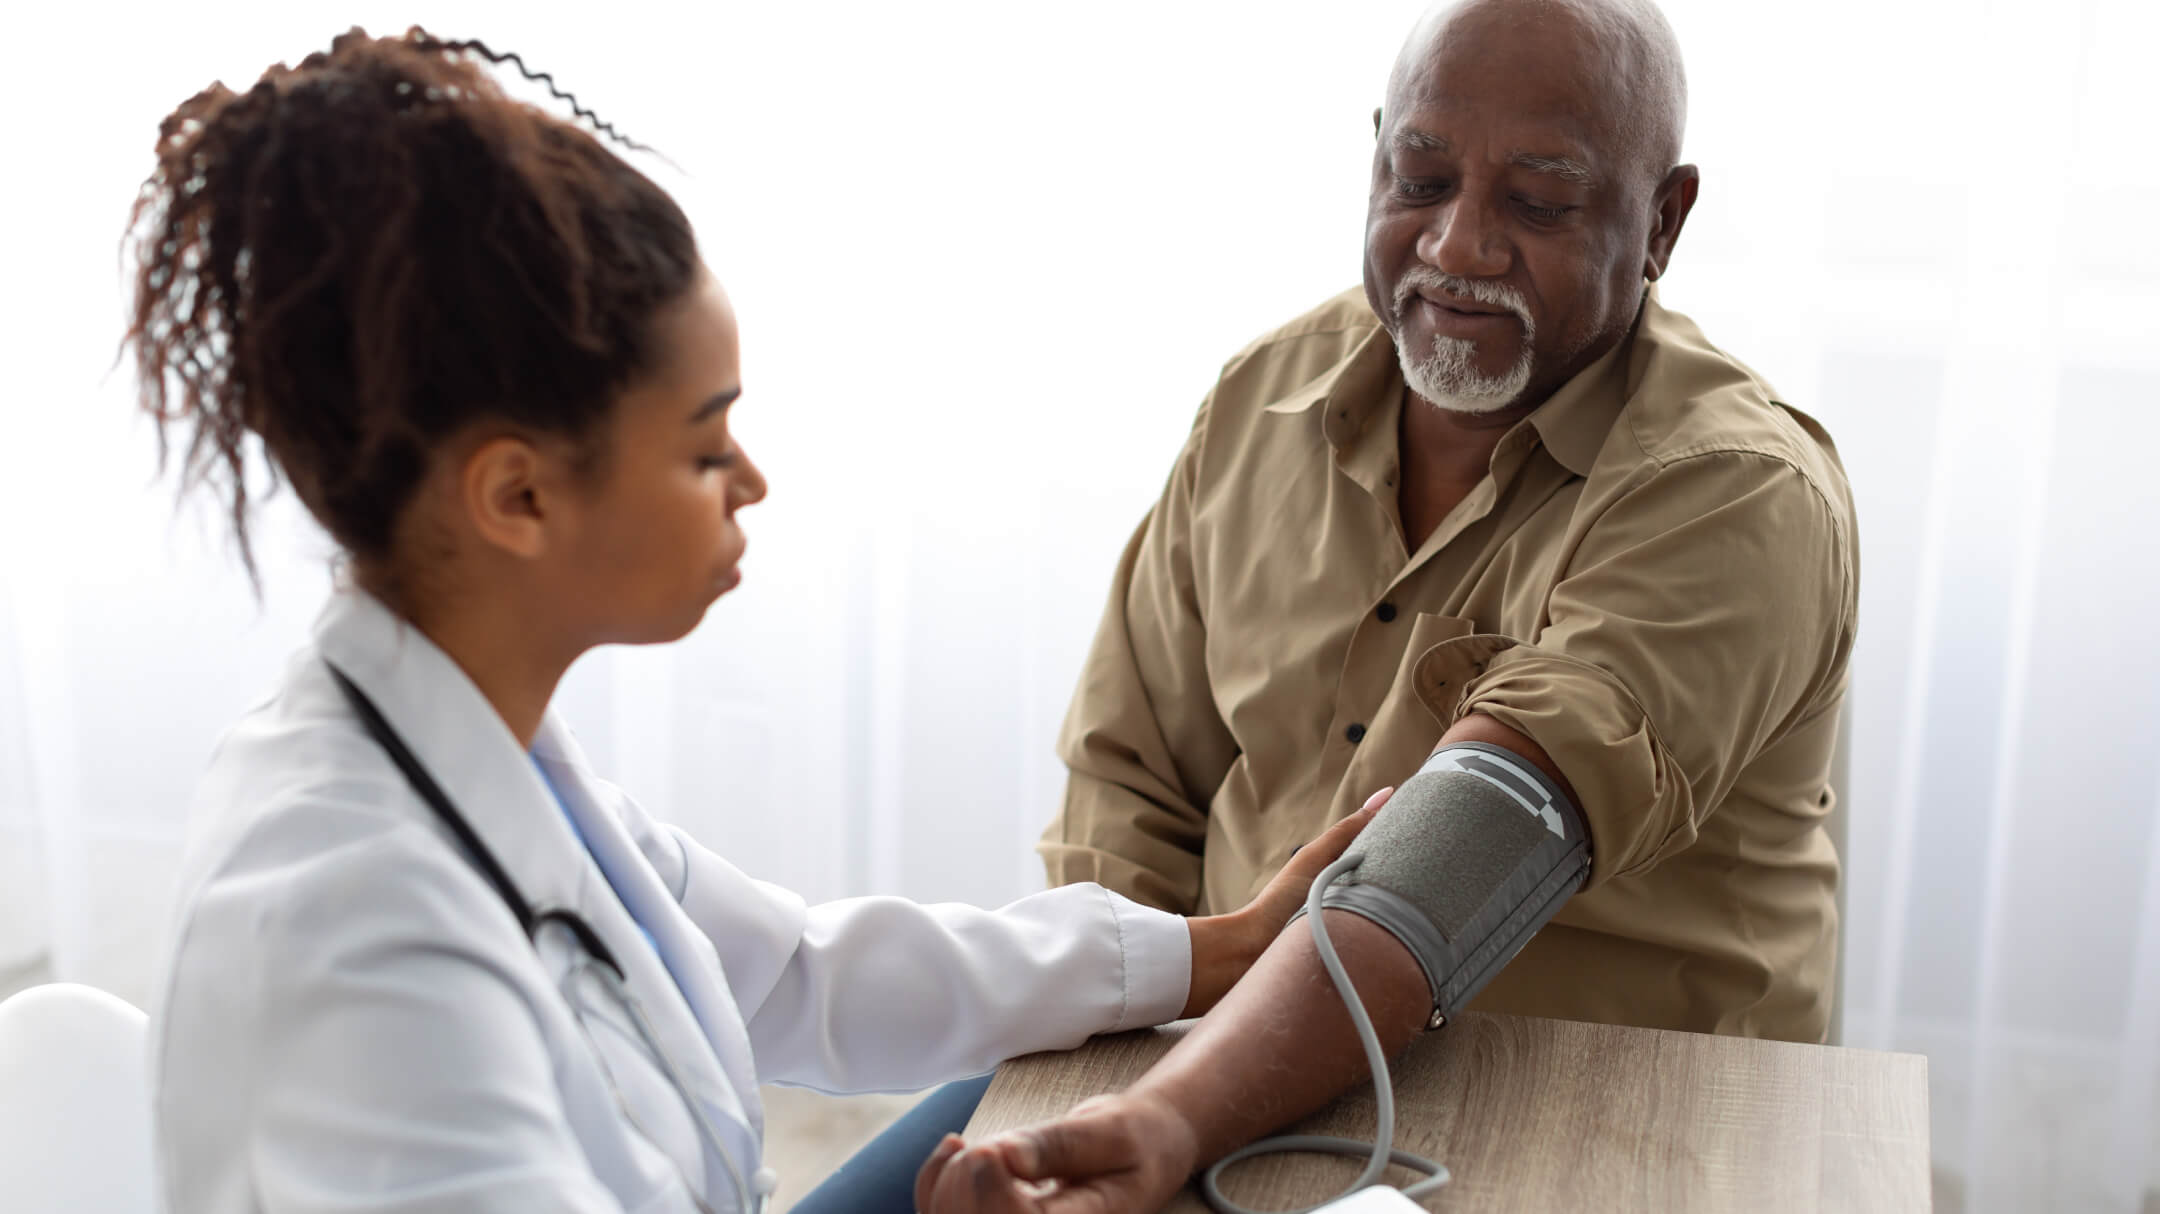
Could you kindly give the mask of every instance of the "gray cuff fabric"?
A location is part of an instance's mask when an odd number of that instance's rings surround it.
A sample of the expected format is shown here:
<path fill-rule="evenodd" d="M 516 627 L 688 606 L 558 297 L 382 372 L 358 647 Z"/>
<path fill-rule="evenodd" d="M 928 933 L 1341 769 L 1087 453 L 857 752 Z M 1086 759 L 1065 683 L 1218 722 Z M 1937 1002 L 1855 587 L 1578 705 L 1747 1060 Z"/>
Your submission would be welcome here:
<path fill-rule="evenodd" d="M 1585 882 L 1589 869 L 1588 837 L 1581 815 L 1562 790 L 1533 765 L 1501 747 L 1464 742 L 1439 750 L 1395 795 L 1347 852 L 1359 862 L 1326 891 L 1321 905 L 1361 915 L 1394 935 L 1417 958 L 1432 991 L 1434 1028 L 1461 1010 Z"/>

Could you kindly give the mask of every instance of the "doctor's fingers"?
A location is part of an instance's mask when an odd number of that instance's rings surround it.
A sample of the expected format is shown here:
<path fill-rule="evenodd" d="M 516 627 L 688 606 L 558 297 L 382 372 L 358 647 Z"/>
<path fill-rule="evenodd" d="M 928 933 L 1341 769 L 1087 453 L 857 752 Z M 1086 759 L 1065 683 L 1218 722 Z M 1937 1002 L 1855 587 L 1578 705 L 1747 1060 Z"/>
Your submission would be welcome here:
<path fill-rule="evenodd" d="M 1390 786 L 1373 794 L 1357 811 L 1331 826 L 1311 841 L 1295 848 L 1284 870 L 1301 875 L 1308 882 L 1347 851 L 1356 838 L 1388 802 L 1395 790 Z"/>

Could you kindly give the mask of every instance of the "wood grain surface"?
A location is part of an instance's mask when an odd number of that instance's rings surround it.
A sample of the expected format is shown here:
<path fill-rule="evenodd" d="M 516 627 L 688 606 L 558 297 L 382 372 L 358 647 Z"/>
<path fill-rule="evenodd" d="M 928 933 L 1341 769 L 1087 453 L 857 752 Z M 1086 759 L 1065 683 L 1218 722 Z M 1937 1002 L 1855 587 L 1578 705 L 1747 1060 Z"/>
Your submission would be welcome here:
<path fill-rule="evenodd" d="M 1930 1206 L 1927 1065 L 1921 1056 L 1466 1012 L 1450 1027 L 1419 1039 L 1394 1065 L 1399 1120 L 1395 1145 L 1446 1164 L 1454 1179 L 1423 1204 L 1433 1211 L 1925 1211 Z M 1131 1083 L 1183 1034 L 1183 1024 L 1098 1039 L 1077 1051 L 1020 1058 L 1002 1067 L 968 1129 L 969 1138 L 1053 1117 L 1081 1099 Z M 1357 1162 L 1314 1155 L 1283 1155 L 1248 1161 L 1226 1174 L 1226 1195 L 1256 1210 L 1296 1209 L 1329 1197 L 1357 1173 Z M 1363 1085 L 1294 1130 L 1369 1139 L 1375 1116 L 1370 1086 Z M 1190 1185 L 1168 1209 L 1184 1214 L 1206 1211 Z M 1389 1180 L 1404 1184 L 1412 1174 L 1395 1168 Z"/>

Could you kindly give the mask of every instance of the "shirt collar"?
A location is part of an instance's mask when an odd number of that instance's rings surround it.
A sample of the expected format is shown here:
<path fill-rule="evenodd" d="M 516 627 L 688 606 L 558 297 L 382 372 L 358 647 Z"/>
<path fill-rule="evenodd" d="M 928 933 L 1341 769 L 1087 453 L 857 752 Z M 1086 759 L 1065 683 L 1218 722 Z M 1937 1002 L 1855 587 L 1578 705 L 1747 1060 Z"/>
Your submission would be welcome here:
<path fill-rule="evenodd" d="M 1627 398 L 1626 371 L 1636 332 L 1633 328 L 1613 347 L 1567 381 L 1521 424 L 1533 427 L 1544 446 L 1561 465 L 1576 476 L 1588 477 Z M 1655 305 L 1646 301 L 1645 310 Z"/>
<path fill-rule="evenodd" d="M 1636 324 L 1620 342 L 1565 383 L 1520 425 L 1531 427 L 1555 460 L 1575 475 L 1587 477 L 1627 399 L 1631 349 L 1642 332 L 1662 322 L 1664 315 L 1653 286 L 1647 289 Z M 1324 406 L 1323 432 L 1336 449 L 1344 451 L 1388 401 L 1386 388 L 1395 380 L 1398 357 L 1390 334 L 1377 323 L 1368 337 L 1345 358 L 1296 391 L 1265 408 L 1267 413 L 1296 414 Z"/>
<path fill-rule="evenodd" d="M 1397 354 L 1391 338 L 1383 326 L 1375 324 L 1369 335 L 1342 360 L 1303 387 L 1265 408 L 1266 413 L 1298 414 L 1320 407 L 1328 410 L 1321 428 L 1333 447 L 1343 450 L 1363 431 L 1377 409 L 1389 404 L 1387 390 L 1397 373 Z"/>

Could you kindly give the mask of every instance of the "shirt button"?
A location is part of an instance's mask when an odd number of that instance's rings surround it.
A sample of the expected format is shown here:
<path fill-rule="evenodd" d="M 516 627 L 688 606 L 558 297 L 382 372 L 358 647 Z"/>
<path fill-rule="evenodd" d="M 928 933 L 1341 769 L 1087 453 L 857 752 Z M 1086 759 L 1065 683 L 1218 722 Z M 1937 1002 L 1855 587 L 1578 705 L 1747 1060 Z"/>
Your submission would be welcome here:
<path fill-rule="evenodd" d="M 1392 603 L 1384 602 L 1377 607 L 1376 615 L 1379 621 L 1383 623 L 1393 622 L 1397 615 L 1397 610 Z"/>
<path fill-rule="evenodd" d="M 1363 724 L 1353 723 L 1346 730 L 1345 735 L 1350 742 L 1354 744 L 1361 742 L 1366 733 L 1366 728 Z"/>

